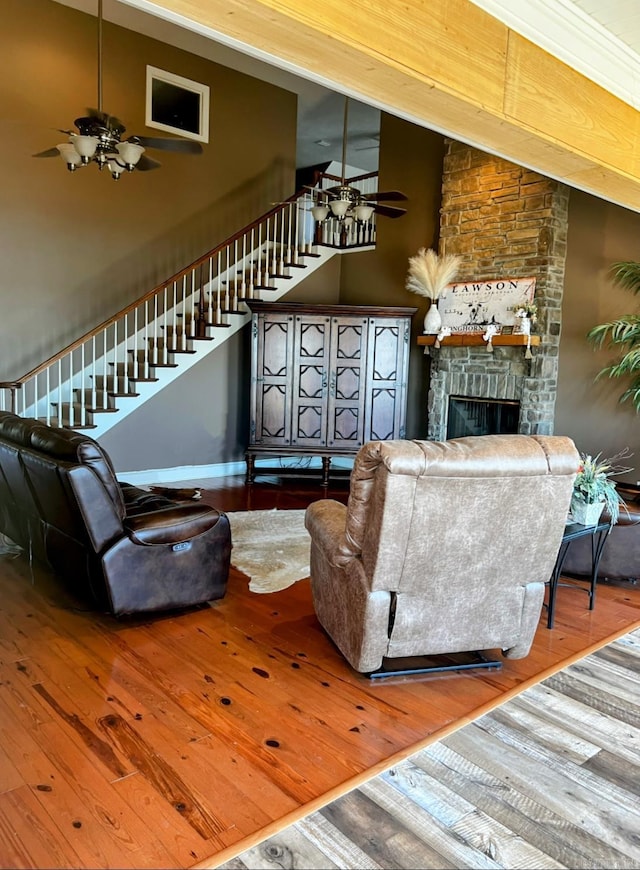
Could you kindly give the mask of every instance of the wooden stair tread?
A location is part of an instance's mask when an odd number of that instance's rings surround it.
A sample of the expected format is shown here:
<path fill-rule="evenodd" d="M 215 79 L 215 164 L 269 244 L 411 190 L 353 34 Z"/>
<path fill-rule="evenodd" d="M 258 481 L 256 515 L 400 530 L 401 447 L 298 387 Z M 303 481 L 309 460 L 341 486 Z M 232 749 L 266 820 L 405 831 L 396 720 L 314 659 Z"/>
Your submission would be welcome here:
<path fill-rule="evenodd" d="M 151 368 L 177 368 L 179 363 L 162 363 L 147 361 L 147 365 Z"/>
<path fill-rule="evenodd" d="M 119 409 L 114 407 L 114 408 L 89 407 L 85 407 L 85 412 L 93 414 L 104 413 L 115 413 L 119 411 Z"/>

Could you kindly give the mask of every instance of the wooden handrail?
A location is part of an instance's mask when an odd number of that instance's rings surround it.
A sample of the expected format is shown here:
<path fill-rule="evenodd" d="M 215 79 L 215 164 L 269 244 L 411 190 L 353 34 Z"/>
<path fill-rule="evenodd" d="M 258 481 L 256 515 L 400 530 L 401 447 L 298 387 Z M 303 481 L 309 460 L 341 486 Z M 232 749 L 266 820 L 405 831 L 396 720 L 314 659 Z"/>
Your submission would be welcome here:
<path fill-rule="evenodd" d="M 12 383 L 7 385 L 7 388 L 21 388 L 23 383 L 36 376 L 81 346 L 116 322 L 127 316 L 131 312 L 171 284 L 178 281 L 208 260 L 276 214 L 286 206 L 308 193 L 306 189 L 294 194 L 213 248 L 174 275 L 162 282 L 103 322 Z M 6 386 L 0 383 L 0 387 Z"/>
<path fill-rule="evenodd" d="M 21 390 L 24 384 L 35 378 L 104 332 L 110 327 L 119 323 L 141 306 L 198 269 L 202 265 L 220 255 L 225 249 L 229 249 L 234 243 L 242 239 L 280 213 L 287 207 L 312 194 L 306 187 L 276 205 L 256 219 L 202 255 L 191 263 L 132 302 L 19 378 L 10 382 L 0 382 L 0 389 L 11 390 Z M 377 173 L 373 172 L 347 179 L 347 183 L 376 177 Z M 314 178 L 323 177 L 341 182 L 340 178 L 321 173 L 315 173 Z"/>

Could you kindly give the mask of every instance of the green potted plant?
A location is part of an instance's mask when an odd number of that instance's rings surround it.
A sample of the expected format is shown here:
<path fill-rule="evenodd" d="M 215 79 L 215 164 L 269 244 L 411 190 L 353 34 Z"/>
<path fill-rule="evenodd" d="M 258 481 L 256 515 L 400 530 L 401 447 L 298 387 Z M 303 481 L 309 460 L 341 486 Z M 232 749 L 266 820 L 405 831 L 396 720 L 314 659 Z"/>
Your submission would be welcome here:
<path fill-rule="evenodd" d="M 640 412 L 640 315 L 636 313 L 623 315 L 611 321 L 595 326 L 588 332 L 587 337 L 598 348 L 605 346 L 617 349 L 620 355 L 618 361 L 605 367 L 598 373 L 597 378 L 605 376 L 612 377 L 630 377 L 630 383 L 620 396 L 620 402 L 631 400 L 637 411 Z M 615 262 L 610 269 L 616 283 L 636 294 L 640 294 L 640 262 L 630 261 Z"/>
<path fill-rule="evenodd" d="M 630 455 L 626 449 L 610 459 L 601 459 L 601 453 L 594 457 L 588 454 L 581 454 L 581 462 L 574 482 L 571 503 L 571 513 L 575 521 L 583 525 L 594 525 L 599 521 L 602 511 L 606 508 L 613 524 L 617 523 L 620 507 L 624 502 L 617 490 L 613 476 L 631 471 L 633 469 L 616 464 L 617 460 Z"/>

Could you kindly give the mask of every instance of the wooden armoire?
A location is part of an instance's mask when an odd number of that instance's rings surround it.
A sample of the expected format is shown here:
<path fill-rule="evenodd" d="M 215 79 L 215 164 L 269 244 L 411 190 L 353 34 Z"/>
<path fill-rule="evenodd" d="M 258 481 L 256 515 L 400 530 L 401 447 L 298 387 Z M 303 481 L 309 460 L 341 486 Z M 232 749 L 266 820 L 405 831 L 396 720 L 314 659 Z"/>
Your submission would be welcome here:
<path fill-rule="evenodd" d="M 405 437 L 406 400 L 411 320 L 416 308 L 308 304 L 252 301 L 248 303 L 252 312 L 252 336 L 250 438 L 247 454 L 247 481 L 252 482 L 257 471 L 284 474 L 322 474 L 323 485 L 327 485 L 330 474 L 341 472 L 330 465 L 332 457 L 353 456 L 366 441 L 396 439 Z M 266 457 L 293 457 L 322 457 L 322 468 L 273 464 L 256 469 L 255 459 Z"/>

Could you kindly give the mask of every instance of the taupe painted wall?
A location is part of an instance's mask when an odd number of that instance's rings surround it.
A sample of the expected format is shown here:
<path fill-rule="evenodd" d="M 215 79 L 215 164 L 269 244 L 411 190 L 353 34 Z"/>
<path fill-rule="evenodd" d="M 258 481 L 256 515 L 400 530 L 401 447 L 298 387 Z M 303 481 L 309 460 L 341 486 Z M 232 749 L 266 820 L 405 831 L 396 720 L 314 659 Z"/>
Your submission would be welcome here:
<path fill-rule="evenodd" d="M 0 164 L 2 168 L 2 194 L 0 198 L 0 243 L 3 256 L 0 277 L 0 380 L 17 378 L 270 208 L 270 203 L 292 192 L 295 167 L 296 95 L 104 21 L 103 52 L 103 108 L 117 115 L 127 125 L 127 134 L 168 135 L 144 125 L 146 68 L 149 64 L 210 86 L 210 142 L 201 156 L 187 156 L 153 150 L 148 153 L 163 164 L 157 171 L 129 173 L 116 182 L 94 165 L 69 174 L 59 157 L 36 160 L 31 155 L 67 139 L 57 128 L 70 128 L 75 118 L 97 103 L 97 18 L 47 0 L 0 0 Z"/>
<path fill-rule="evenodd" d="M 617 379 L 606 379 L 593 383 L 597 372 L 614 358 L 608 350 L 595 351 L 585 338 L 590 327 L 626 313 L 639 311 L 638 298 L 631 293 L 615 287 L 609 276 L 610 265 L 619 260 L 640 260 L 640 215 L 574 190 L 570 196 L 568 241 L 559 361 L 559 376 L 554 433 L 571 435 L 580 451 L 610 456 L 627 447 L 636 454 L 628 463 L 636 470 L 623 478 L 635 482 L 640 480 L 640 418 L 631 405 L 618 402 L 624 383 Z"/>

